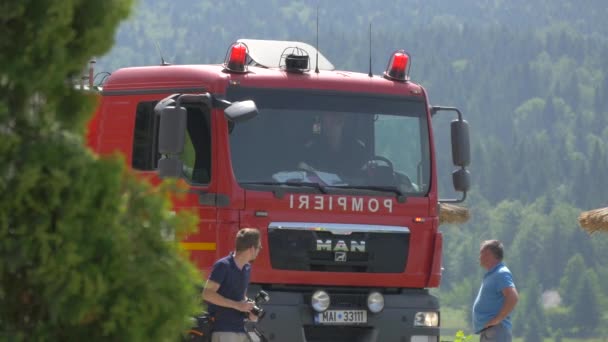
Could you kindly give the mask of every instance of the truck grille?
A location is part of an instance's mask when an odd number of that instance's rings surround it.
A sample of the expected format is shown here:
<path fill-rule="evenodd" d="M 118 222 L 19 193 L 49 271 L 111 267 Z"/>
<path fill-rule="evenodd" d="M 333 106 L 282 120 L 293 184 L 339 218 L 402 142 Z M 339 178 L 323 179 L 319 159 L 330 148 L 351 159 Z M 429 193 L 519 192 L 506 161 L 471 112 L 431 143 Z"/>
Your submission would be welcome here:
<path fill-rule="evenodd" d="M 278 222 L 270 224 L 268 232 L 271 264 L 274 269 L 307 271 L 384 273 L 402 273 L 405 268 L 408 254 L 410 233 L 406 227 L 337 224 L 295 223 Z"/>

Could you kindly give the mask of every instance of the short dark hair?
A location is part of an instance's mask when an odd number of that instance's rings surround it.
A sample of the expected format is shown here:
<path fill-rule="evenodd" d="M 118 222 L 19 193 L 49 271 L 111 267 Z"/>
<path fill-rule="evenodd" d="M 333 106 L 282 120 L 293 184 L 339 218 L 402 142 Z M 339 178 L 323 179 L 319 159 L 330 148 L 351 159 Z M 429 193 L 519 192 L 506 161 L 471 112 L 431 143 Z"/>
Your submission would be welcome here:
<path fill-rule="evenodd" d="M 252 247 L 258 247 L 260 243 L 260 233 L 258 229 L 254 228 L 243 228 L 237 232 L 235 244 L 236 250 L 237 252 L 241 252 L 246 250 Z"/>
<path fill-rule="evenodd" d="M 496 259 L 501 260 L 503 259 L 504 253 L 504 247 L 502 243 L 498 240 L 487 240 L 481 243 L 481 250 L 487 249 L 493 254 Z"/>

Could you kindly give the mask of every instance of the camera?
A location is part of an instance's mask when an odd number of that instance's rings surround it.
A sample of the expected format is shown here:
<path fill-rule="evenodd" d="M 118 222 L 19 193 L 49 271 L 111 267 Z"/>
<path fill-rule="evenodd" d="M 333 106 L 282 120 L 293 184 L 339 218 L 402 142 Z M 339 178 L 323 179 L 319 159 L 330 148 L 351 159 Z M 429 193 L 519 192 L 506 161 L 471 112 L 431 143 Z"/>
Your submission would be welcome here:
<path fill-rule="evenodd" d="M 270 299 L 270 297 L 267 292 L 266 292 L 262 290 L 258 292 L 254 298 L 254 306 L 250 312 L 257 317 L 259 318 L 257 319 L 262 319 L 265 313 L 264 309 L 260 306 L 263 304 L 267 303 Z"/>

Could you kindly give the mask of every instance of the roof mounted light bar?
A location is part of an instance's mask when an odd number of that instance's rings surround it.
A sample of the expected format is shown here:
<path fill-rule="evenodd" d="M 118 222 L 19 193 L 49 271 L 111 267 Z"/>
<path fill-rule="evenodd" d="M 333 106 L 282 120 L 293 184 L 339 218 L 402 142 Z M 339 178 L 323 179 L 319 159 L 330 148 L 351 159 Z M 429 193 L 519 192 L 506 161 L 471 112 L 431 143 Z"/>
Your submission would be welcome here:
<path fill-rule="evenodd" d="M 410 81 L 409 80 L 410 55 L 403 50 L 398 50 L 392 54 L 386 69 L 384 73 L 385 78 L 397 81 L 404 82 Z"/>
<path fill-rule="evenodd" d="M 281 56 L 281 62 L 279 66 L 283 69 L 289 72 L 305 72 L 310 71 L 310 59 L 309 55 L 307 51 L 301 48 L 293 46 L 285 49 Z"/>
<path fill-rule="evenodd" d="M 248 52 L 247 45 L 241 42 L 235 42 L 228 50 L 224 63 L 224 70 L 230 72 L 240 73 L 244 73 L 248 72 L 246 63 Z"/>

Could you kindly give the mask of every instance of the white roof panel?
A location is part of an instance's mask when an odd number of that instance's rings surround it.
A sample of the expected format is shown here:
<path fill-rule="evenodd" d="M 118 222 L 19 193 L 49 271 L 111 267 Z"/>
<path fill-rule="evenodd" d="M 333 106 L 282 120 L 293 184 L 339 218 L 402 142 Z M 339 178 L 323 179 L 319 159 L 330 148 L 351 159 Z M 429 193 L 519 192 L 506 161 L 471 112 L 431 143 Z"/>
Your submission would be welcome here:
<path fill-rule="evenodd" d="M 289 53 L 291 48 L 300 48 L 308 53 L 310 60 L 310 69 L 311 71 L 315 70 L 316 62 L 316 48 L 306 43 L 294 41 L 259 40 L 253 39 L 240 39 L 237 41 L 243 43 L 248 47 L 249 56 L 255 63 L 268 68 L 279 68 L 280 66 L 284 66 L 284 61 L 281 61 L 281 58 L 284 53 Z M 334 70 L 335 68 L 329 60 L 319 52 L 318 59 L 320 70 Z"/>

